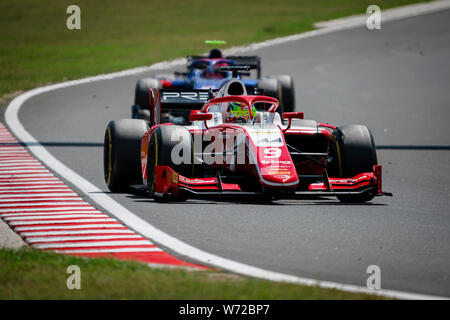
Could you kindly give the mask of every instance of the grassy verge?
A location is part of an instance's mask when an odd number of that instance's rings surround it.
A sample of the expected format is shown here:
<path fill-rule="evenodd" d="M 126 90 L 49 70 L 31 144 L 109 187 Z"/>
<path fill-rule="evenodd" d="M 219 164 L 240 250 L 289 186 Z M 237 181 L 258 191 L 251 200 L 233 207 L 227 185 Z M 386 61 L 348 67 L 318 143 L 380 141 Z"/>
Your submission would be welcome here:
<path fill-rule="evenodd" d="M 141 263 L 108 259 L 89 259 L 44 252 L 28 249 L 13 250 L 7 249 L 0 249 L 0 299 L 380 299 L 380 297 L 363 294 L 357 294 L 315 287 L 310 287 L 286 283 L 279 283 L 242 277 L 221 272 L 203 271 L 192 271 L 150 268 Z M 67 277 L 66 268 L 70 265 L 78 265 L 81 270 L 81 290 L 68 290 L 66 285 Z"/>
<path fill-rule="evenodd" d="M 0 8 L 0 96 L 19 90 L 25 90 L 39 85 L 121 70 L 186 55 L 205 52 L 209 47 L 203 44 L 204 39 L 227 39 L 229 47 L 311 30 L 315 22 L 356 14 L 364 14 L 368 5 L 377 4 L 383 9 L 422 1 L 416 0 L 279 0 L 264 0 L 252 1 L 232 0 L 224 2 L 220 0 L 181 0 L 175 1 L 151 0 L 76 0 L 1 0 Z M 66 25 L 66 8 L 75 2 L 81 9 L 81 30 L 67 30 Z"/>

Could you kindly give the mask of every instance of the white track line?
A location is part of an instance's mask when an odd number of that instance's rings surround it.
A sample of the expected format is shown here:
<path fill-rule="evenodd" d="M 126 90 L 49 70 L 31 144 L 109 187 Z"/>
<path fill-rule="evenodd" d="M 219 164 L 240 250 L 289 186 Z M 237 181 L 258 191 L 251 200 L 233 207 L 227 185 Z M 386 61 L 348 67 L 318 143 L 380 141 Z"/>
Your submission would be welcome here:
<path fill-rule="evenodd" d="M 244 275 L 276 281 L 281 281 L 341 290 L 352 292 L 373 294 L 402 299 L 443 299 L 441 297 L 390 290 L 371 290 L 364 287 L 327 281 L 319 281 L 262 269 L 211 254 L 191 246 L 164 232 L 138 217 L 99 189 L 94 185 L 66 166 L 54 157 L 23 127 L 18 118 L 18 112 L 21 106 L 30 98 L 47 92 L 82 84 L 128 76 L 150 71 L 156 71 L 180 66 L 186 63 L 185 58 L 155 64 L 148 67 L 143 67 L 56 84 L 34 89 L 24 93 L 15 98 L 9 105 L 5 113 L 6 123 L 20 141 L 26 142 L 29 150 L 49 168 L 74 185 L 94 201 L 131 228 L 146 237 L 151 239 L 176 252 L 201 263 L 212 265 L 220 268 Z M 224 50 L 225 54 L 254 50 L 266 47 L 352 28 L 363 26 L 366 22 L 349 20 L 348 23 L 295 35 L 270 40 L 241 47 Z M 450 7 L 450 0 L 444 0 L 382 11 L 382 22 L 411 17 L 426 13 L 436 12 Z"/>

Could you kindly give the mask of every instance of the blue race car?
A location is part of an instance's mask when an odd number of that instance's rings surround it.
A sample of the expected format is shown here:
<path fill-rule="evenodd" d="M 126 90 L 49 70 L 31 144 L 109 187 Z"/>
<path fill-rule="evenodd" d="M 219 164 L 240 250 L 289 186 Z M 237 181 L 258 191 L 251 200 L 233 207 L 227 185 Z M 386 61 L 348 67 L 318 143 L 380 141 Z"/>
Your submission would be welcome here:
<path fill-rule="evenodd" d="M 167 75 L 159 75 L 153 78 L 140 79 L 137 83 L 135 93 L 135 102 L 132 108 L 132 117 L 140 119 L 150 119 L 150 89 L 178 90 L 185 89 L 191 93 L 196 92 L 200 95 L 206 91 L 213 91 L 218 90 L 221 86 L 232 78 L 236 78 L 242 81 L 249 93 L 262 94 L 278 99 L 280 102 L 279 112 L 289 112 L 294 111 L 295 105 L 295 98 L 294 81 L 291 75 L 285 75 L 266 77 L 261 77 L 261 61 L 259 56 L 228 56 L 224 57 L 222 53 L 219 49 L 212 49 L 208 56 L 188 56 L 187 72 L 177 72 Z M 182 125 L 185 125 L 188 120 L 189 116 L 180 111 L 163 115 L 164 122 L 171 122 Z M 251 76 L 251 70 L 255 70 L 253 79 Z"/>

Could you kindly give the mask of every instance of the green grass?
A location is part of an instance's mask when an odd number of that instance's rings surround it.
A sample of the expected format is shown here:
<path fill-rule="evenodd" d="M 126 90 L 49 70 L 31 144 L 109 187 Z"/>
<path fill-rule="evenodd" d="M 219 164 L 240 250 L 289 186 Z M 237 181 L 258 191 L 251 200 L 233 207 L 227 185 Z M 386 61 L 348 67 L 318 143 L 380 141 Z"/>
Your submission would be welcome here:
<path fill-rule="evenodd" d="M 362 294 L 357 294 L 334 290 L 252 279 L 215 271 L 193 271 L 151 268 L 141 263 L 108 259 L 89 259 L 44 252 L 30 249 L 13 250 L 9 249 L 0 249 L 0 299 L 378 299 L 381 297 Z M 70 265 L 78 265 L 81 270 L 81 290 L 69 290 L 66 285 L 67 277 L 66 268 Z"/>
<path fill-rule="evenodd" d="M 311 30 L 315 22 L 356 14 L 364 14 L 368 5 L 377 4 L 382 9 L 421 1 L 414 0 L 279 0 L 275 2 L 271 0 L 246 1 L 238 0 L 168 0 L 94 0 L 1 0 L 0 8 L 0 97 L 7 93 L 34 87 L 39 85 L 121 70 L 187 55 L 206 52 L 209 47 L 202 42 L 206 39 L 226 40 L 229 47 Z M 81 7 L 81 30 L 71 31 L 66 28 L 66 7 L 74 2 Z"/>

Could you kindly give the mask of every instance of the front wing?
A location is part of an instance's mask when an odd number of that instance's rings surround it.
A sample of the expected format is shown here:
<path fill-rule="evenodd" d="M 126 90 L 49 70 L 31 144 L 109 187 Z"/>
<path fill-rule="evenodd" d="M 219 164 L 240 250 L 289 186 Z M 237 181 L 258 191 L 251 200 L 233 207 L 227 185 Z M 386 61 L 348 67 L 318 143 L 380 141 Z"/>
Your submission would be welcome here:
<path fill-rule="evenodd" d="M 269 194 L 278 198 L 293 198 L 312 197 L 362 194 L 368 192 L 372 192 L 377 196 L 392 196 L 392 194 L 387 192 L 382 191 L 382 169 L 381 165 L 375 165 L 372 172 L 362 173 L 352 178 L 342 178 L 324 177 L 324 182 L 318 183 L 311 183 L 301 190 L 297 189 L 285 189 L 275 188 L 262 191 L 254 191 L 242 190 L 240 183 L 224 183 L 219 174 L 215 177 L 201 178 L 190 178 L 182 176 L 173 170 L 168 166 L 157 166 L 155 173 L 155 197 L 166 197 L 183 195 L 189 197 L 198 198 L 213 197 L 265 195 Z"/>

